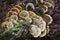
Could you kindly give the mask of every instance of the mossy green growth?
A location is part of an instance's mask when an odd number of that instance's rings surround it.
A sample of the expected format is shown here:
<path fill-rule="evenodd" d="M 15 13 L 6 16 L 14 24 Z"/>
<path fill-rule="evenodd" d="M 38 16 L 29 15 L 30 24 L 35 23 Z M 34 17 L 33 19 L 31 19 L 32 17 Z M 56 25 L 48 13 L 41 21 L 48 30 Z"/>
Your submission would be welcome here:
<path fill-rule="evenodd" d="M 6 27 L 5 31 L 0 35 L 4 35 L 9 32 L 18 31 L 19 30 L 18 26 L 20 25 L 16 24 L 14 27 L 7 29 Z"/>
<path fill-rule="evenodd" d="M 18 24 L 15 24 L 14 27 L 13 27 L 9 29 L 6 28 L 2 34 L 0 34 L 4 36 L 6 33 L 10 32 L 19 31 L 19 27 L 17 26 L 23 26 L 23 23 L 26 21 L 22 21 Z"/>

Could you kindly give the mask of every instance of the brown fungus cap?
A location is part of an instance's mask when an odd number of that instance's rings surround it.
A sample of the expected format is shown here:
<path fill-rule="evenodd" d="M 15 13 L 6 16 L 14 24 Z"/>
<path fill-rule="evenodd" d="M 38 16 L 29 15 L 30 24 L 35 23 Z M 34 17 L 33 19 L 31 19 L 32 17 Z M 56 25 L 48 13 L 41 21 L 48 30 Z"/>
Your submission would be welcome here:
<path fill-rule="evenodd" d="M 51 16 L 47 14 L 45 14 L 42 16 L 44 20 L 45 20 L 47 24 L 51 24 L 53 20 Z"/>

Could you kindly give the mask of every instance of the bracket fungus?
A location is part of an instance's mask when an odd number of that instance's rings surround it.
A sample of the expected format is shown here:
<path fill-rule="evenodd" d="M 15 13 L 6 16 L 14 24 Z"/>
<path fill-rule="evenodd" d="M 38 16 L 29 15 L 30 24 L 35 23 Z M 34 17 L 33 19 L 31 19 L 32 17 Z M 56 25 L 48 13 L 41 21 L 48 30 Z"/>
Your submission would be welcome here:
<path fill-rule="evenodd" d="M 38 37 L 41 33 L 41 28 L 40 28 L 36 25 L 31 25 L 30 30 L 30 32 L 34 37 Z"/>
<path fill-rule="evenodd" d="M 9 31 L 13 34 L 11 35 L 15 35 L 17 37 L 28 37 L 25 35 L 29 34 L 28 35 L 30 34 L 31 38 L 32 37 L 38 38 L 36 37 L 43 37 L 49 33 L 49 25 L 52 23 L 53 19 L 50 15 L 47 14 L 48 11 L 51 6 L 53 9 L 54 5 L 49 2 L 45 0 L 36 0 L 37 6 L 33 3 L 28 3 L 30 2 L 26 3 L 28 4 L 20 3 L 16 5 L 12 8 L 11 9 L 7 14 L 6 16 L 7 16 L 5 20 L 2 24 L 2 26 L 1 24 L 2 28 L 7 29 L 5 30 L 2 32 L 5 33 L 3 32 L 6 31 L 6 33 L 10 33 L 8 32 L 6 30 L 9 29 L 8 31 Z M 38 7 L 37 11 L 38 9 L 38 11 L 35 12 L 36 9 L 34 8 L 37 8 Z M 41 10 L 42 11 L 42 15 L 38 15 L 41 14 Z M 10 29 L 11 27 L 13 29 Z M 24 8 L 25 6 L 25 10 Z M 41 4 L 42 4 L 42 5 L 41 6 Z M 38 13 L 38 14 L 37 15 L 37 13 Z M 27 25 L 26 26 L 26 24 L 27 24 Z M 32 35 L 33 36 L 31 36 L 31 35 Z"/>
<path fill-rule="evenodd" d="M 42 9 L 44 14 L 45 13 L 48 11 L 48 7 L 45 5 L 43 5 Z"/>
<path fill-rule="evenodd" d="M 51 7 L 54 8 L 54 5 L 48 2 L 43 3 L 48 7 L 51 8 Z"/>
<path fill-rule="evenodd" d="M 50 15 L 46 14 L 45 15 L 44 13 L 43 18 L 46 22 L 47 24 L 51 24 L 53 20 L 53 19 Z"/>
<path fill-rule="evenodd" d="M 1 25 L 3 30 L 4 29 L 6 28 L 6 25 L 8 21 L 3 22 Z"/>
<path fill-rule="evenodd" d="M 44 20 L 40 19 L 35 19 L 34 17 L 33 22 L 33 24 L 37 25 L 37 27 L 38 25 L 40 29 L 41 27 L 41 31 L 45 31 L 44 30 L 46 26 L 46 22 Z"/>
<path fill-rule="evenodd" d="M 33 11 L 29 11 L 29 17 L 32 18 L 33 16 L 37 16 L 36 15 Z"/>
<path fill-rule="evenodd" d="M 22 19 L 26 19 L 30 16 L 29 15 L 28 11 L 23 10 L 19 13 L 19 17 L 24 18 Z"/>
<path fill-rule="evenodd" d="M 35 9 L 34 4 L 32 3 L 27 3 L 26 6 L 26 10 L 31 11 Z"/>
<path fill-rule="evenodd" d="M 13 27 L 13 23 L 12 22 L 8 22 L 6 25 L 6 26 L 8 29 Z"/>
<path fill-rule="evenodd" d="M 9 19 L 9 21 L 13 22 L 13 23 L 17 24 L 18 17 L 15 15 L 11 15 Z"/>
<path fill-rule="evenodd" d="M 22 3 L 20 3 L 16 5 L 12 8 L 11 9 L 7 14 L 6 16 L 9 17 L 13 14 L 18 15 L 18 13 L 22 10 L 22 6 L 20 6 L 24 4 Z"/>

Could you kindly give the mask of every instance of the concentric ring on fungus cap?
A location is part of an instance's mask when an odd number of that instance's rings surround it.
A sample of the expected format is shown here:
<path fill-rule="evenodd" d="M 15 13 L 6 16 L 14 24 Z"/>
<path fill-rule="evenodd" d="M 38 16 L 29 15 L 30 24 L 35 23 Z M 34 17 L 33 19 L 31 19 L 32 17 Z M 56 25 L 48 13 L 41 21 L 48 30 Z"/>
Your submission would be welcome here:
<path fill-rule="evenodd" d="M 52 23 L 53 19 L 50 15 L 46 14 L 45 15 L 44 13 L 43 18 L 48 25 Z"/>
<path fill-rule="evenodd" d="M 46 27 L 46 22 L 42 19 L 41 18 L 39 19 L 33 18 L 33 24 L 37 25 L 40 29 L 41 27 L 41 31 L 44 31 Z"/>
<path fill-rule="evenodd" d="M 31 35 L 35 37 L 38 37 L 41 33 L 41 29 L 36 25 L 31 25 L 30 30 Z"/>
<path fill-rule="evenodd" d="M 29 16 L 32 17 L 37 15 L 32 11 L 29 11 Z"/>
<path fill-rule="evenodd" d="M 23 10 L 19 13 L 19 17 L 25 19 L 27 19 L 29 16 L 29 12 L 24 10 Z"/>
<path fill-rule="evenodd" d="M 32 19 L 29 17 L 26 19 L 25 19 L 27 22 L 32 23 Z"/>
<path fill-rule="evenodd" d="M 8 22 L 6 25 L 6 26 L 8 29 L 13 27 L 14 26 L 12 22 Z"/>
<path fill-rule="evenodd" d="M 9 19 L 9 21 L 17 24 L 18 17 L 16 16 L 18 15 L 11 15 Z"/>
<path fill-rule="evenodd" d="M 48 11 L 48 7 L 45 5 L 43 5 L 42 9 L 44 14 L 45 13 Z"/>
<path fill-rule="evenodd" d="M 10 10 L 13 11 L 17 12 L 17 15 L 20 11 L 18 8 L 14 7 Z"/>
<path fill-rule="evenodd" d="M 16 15 L 12 15 L 11 14 L 10 19 L 17 20 L 18 20 L 18 16 Z"/>
<path fill-rule="evenodd" d="M 42 19 L 42 17 L 35 14 L 34 12 L 30 11 L 29 12 L 29 17 L 31 18 Z"/>
<path fill-rule="evenodd" d="M 22 9 L 22 8 L 19 4 L 17 5 L 16 5 L 12 8 L 11 9 L 8 13 L 7 16 L 8 17 L 13 14 L 18 15 L 18 14 Z"/>
<path fill-rule="evenodd" d="M 35 9 L 34 4 L 32 3 L 27 3 L 26 8 L 26 10 L 31 11 Z M 29 9 L 29 7 L 30 7 L 30 8 Z"/>
<path fill-rule="evenodd" d="M 13 11 L 10 11 L 7 13 L 7 17 L 10 17 L 12 15 L 17 15 L 17 12 Z"/>
<path fill-rule="evenodd" d="M 33 18 L 33 24 L 39 25 L 37 26 L 42 29 L 40 30 L 43 31 L 46 29 L 46 22 L 41 18 L 43 17 L 37 16 L 35 17 L 37 18 Z"/>
<path fill-rule="evenodd" d="M 3 22 L 1 25 L 3 30 L 4 29 L 6 28 L 6 25 L 8 21 Z"/>

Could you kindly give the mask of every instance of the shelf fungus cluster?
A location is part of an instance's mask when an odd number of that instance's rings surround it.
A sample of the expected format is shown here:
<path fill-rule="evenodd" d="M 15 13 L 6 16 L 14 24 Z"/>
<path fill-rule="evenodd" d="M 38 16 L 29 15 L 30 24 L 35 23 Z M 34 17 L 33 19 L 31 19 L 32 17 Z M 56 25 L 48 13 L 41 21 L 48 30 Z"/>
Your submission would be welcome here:
<path fill-rule="evenodd" d="M 46 1 L 42 0 L 36 0 L 36 5 L 34 3 L 30 3 L 30 2 L 26 4 L 24 3 L 20 3 L 15 6 L 12 8 L 11 9 L 7 14 L 5 21 L 1 24 L 3 30 L 4 30 L 2 34 L 1 35 L 3 34 L 10 33 L 11 31 L 12 35 L 18 36 L 16 37 L 26 36 L 28 34 L 32 35 L 31 36 L 36 38 L 37 37 L 43 37 L 47 34 L 49 33 L 49 26 L 52 22 L 53 20 L 51 16 L 45 13 L 48 12 L 49 8 L 54 8 L 53 4 L 52 3 L 45 0 Z M 39 15 L 41 10 L 43 12 L 41 16 L 37 15 L 37 12 Z M 39 9 L 39 12 L 34 10 L 36 10 L 36 7 L 40 8 Z M 25 9 L 24 10 L 24 8 L 25 8 Z"/>

